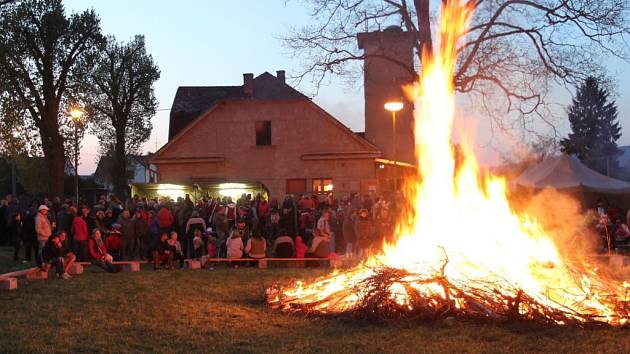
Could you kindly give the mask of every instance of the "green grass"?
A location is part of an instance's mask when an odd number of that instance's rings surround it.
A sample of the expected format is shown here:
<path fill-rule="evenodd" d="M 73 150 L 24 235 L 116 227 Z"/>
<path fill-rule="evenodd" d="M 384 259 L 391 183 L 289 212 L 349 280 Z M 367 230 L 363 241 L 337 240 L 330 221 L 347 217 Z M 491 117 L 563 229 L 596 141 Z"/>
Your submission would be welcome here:
<path fill-rule="evenodd" d="M 284 282 L 296 277 L 310 278 L 326 273 L 328 269 L 271 269 L 261 270 L 250 268 L 235 269 L 155 271 L 144 268 L 138 273 L 105 274 L 90 267 L 82 275 L 65 282 L 52 278 L 45 281 L 31 281 L 20 279 L 18 291 L 0 293 L 0 352 L 290 352 L 385 352 L 404 353 L 413 352 L 474 353 L 481 352 L 630 353 L 630 332 L 626 329 L 608 329 L 586 330 L 575 328 L 550 328 L 520 324 L 482 324 L 459 321 L 450 326 L 440 323 L 429 323 L 390 325 L 349 322 L 337 319 L 311 318 L 280 313 L 267 308 L 263 302 L 263 290 L 275 281 Z"/>
<path fill-rule="evenodd" d="M 19 270 L 34 267 L 35 265 L 34 259 L 28 263 L 22 263 L 21 261 L 24 256 L 24 249 L 20 250 L 19 256 L 20 258 L 20 262 L 13 262 L 13 247 L 0 247 L 0 274 L 2 274 Z"/>

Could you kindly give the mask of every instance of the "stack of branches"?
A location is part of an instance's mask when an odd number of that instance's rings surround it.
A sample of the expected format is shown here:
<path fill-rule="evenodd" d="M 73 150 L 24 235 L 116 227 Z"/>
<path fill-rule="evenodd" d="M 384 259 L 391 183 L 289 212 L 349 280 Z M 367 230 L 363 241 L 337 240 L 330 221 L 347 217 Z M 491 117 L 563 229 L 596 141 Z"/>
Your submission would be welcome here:
<path fill-rule="evenodd" d="M 506 287 L 506 282 L 502 281 L 500 285 L 496 282 L 470 281 L 463 285 L 458 285 L 449 280 L 444 274 L 445 262 L 440 271 L 430 276 L 424 276 L 401 269 L 386 267 L 375 268 L 370 276 L 347 287 L 322 298 L 307 301 L 303 298 L 283 296 L 282 288 L 273 288 L 273 300 L 268 297 L 268 303 L 273 307 L 282 309 L 286 311 L 308 315 L 324 315 L 381 322 L 405 320 L 436 321 L 454 317 L 477 320 L 498 322 L 511 321 L 525 321 L 549 325 L 600 326 L 608 324 L 595 313 L 579 313 L 563 305 L 552 306 L 546 305 L 514 286 Z M 630 317 L 630 304 L 627 297 L 621 301 L 611 296 L 610 301 L 615 306 L 619 319 Z M 436 293 L 429 295 L 418 290 L 432 284 L 443 290 L 443 297 Z M 336 275 L 342 277 L 352 271 Z"/>

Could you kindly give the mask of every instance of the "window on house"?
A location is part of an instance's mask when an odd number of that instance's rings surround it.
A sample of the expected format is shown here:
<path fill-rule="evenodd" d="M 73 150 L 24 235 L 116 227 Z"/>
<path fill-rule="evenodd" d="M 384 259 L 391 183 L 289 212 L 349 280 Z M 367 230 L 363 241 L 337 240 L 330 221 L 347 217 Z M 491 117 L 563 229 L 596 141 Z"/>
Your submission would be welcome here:
<path fill-rule="evenodd" d="M 288 179 L 286 182 L 286 193 L 289 194 L 296 194 L 305 193 L 306 191 L 306 179 Z"/>
<path fill-rule="evenodd" d="M 312 190 L 314 193 L 318 193 L 329 192 L 333 191 L 333 182 L 332 178 L 315 178 L 313 179 L 312 180 Z"/>
<path fill-rule="evenodd" d="M 271 145 L 271 121 L 257 121 L 255 126 L 256 134 L 256 145 L 259 146 Z"/>

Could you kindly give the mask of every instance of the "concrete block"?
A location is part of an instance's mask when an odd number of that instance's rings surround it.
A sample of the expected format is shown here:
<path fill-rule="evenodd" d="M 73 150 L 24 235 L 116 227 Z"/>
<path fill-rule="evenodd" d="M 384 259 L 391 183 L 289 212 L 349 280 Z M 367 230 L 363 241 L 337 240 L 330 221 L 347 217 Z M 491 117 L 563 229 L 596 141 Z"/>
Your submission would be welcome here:
<path fill-rule="evenodd" d="M 133 263 L 124 263 L 122 269 L 125 272 L 138 272 L 140 269 L 140 264 L 136 262 L 131 262 Z"/>
<path fill-rule="evenodd" d="M 27 274 L 25 278 L 33 280 L 38 279 L 48 279 L 48 271 L 42 271 L 38 269 Z"/>
<path fill-rule="evenodd" d="M 17 288 L 17 278 L 13 278 L 9 277 L 10 278 L 0 278 L 0 290 L 16 290 Z"/>
<path fill-rule="evenodd" d="M 68 273 L 71 275 L 79 275 L 83 273 L 83 267 L 81 264 L 73 263 L 69 269 L 68 268 Z"/>
<path fill-rule="evenodd" d="M 201 263 L 199 260 L 193 259 L 186 259 L 185 261 L 185 265 L 187 269 L 200 269 L 201 267 Z"/>
<path fill-rule="evenodd" d="M 258 261 L 258 268 L 263 269 L 267 268 L 267 260 L 262 259 Z"/>

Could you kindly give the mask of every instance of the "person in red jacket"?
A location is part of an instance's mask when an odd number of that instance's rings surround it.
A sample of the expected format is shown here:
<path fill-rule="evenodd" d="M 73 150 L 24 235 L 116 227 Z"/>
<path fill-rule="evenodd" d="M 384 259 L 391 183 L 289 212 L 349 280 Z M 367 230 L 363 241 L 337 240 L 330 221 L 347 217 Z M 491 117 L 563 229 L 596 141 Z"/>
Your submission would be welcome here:
<path fill-rule="evenodd" d="M 170 230 L 174 221 L 173 216 L 169 209 L 164 206 L 162 206 L 159 211 L 157 215 L 158 223 L 161 229 L 161 233 L 168 233 Z"/>
<path fill-rule="evenodd" d="M 72 223 L 73 245 L 73 250 L 79 261 L 88 261 L 88 227 L 86 222 L 84 218 L 77 214 L 77 209 L 73 207 L 72 210 L 74 215 Z"/>
<path fill-rule="evenodd" d="M 108 254 L 105 244 L 102 239 L 101 235 L 101 231 L 98 229 L 94 229 L 89 241 L 89 249 L 90 255 L 92 259 L 92 264 L 97 266 L 110 273 L 114 273 L 119 272 L 117 268 L 113 263 L 113 257 Z"/>
<path fill-rule="evenodd" d="M 259 194 L 256 197 L 256 201 L 254 207 L 256 208 L 258 223 L 258 230 L 263 233 L 263 236 L 268 238 L 267 231 L 267 219 L 269 214 L 270 208 L 269 203 L 265 200 L 266 199 Z"/>

